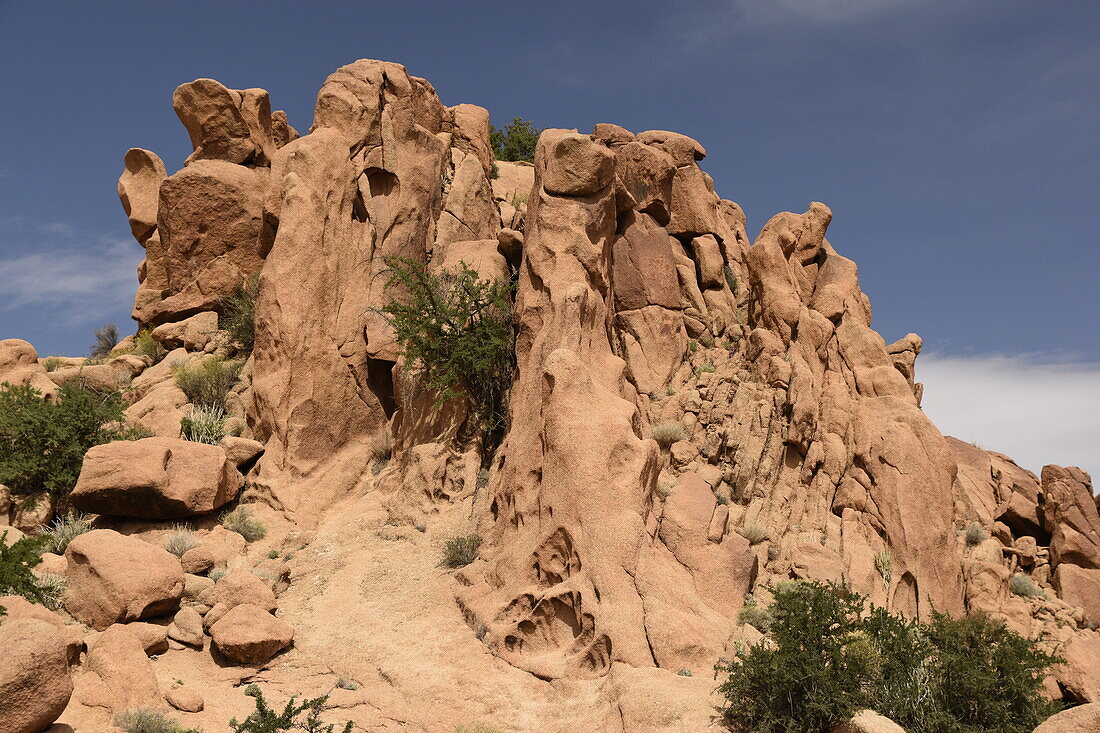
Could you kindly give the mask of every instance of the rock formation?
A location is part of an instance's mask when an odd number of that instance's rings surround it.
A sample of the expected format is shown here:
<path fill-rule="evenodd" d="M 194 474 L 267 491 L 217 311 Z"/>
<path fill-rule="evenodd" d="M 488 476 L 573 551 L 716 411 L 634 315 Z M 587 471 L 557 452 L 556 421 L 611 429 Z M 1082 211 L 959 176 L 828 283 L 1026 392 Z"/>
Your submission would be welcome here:
<path fill-rule="evenodd" d="M 1049 695 L 1077 702 L 1100 702 L 1100 517 L 1087 473 L 1050 465 L 1037 477 L 1001 455 L 943 436 L 922 412 L 916 333 L 888 345 L 875 331 L 855 265 L 825 238 L 833 213 L 822 203 L 774 216 L 751 242 L 740 206 L 719 196 L 702 166 L 706 148 L 686 135 L 600 124 L 591 132 L 544 130 L 533 163 L 493 161 L 488 111 L 469 104 L 445 107 L 431 84 L 394 63 L 361 60 L 334 71 L 319 90 L 310 131 L 300 137 L 261 89 L 234 90 L 205 78 L 178 87 L 172 101 L 194 150 L 174 174 L 149 150 L 129 150 L 117 188 L 134 237 L 145 250 L 133 316 L 168 355 L 117 355 L 97 366 L 75 359 L 48 373 L 26 341 L 0 341 L 0 381 L 34 385 L 51 399 L 59 383 L 78 377 L 109 389 L 128 383 L 126 418 L 158 436 L 89 450 L 71 505 L 101 516 L 50 565 L 67 576 L 66 612 L 93 629 L 63 721 L 93 730 L 121 705 L 171 703 L 189 725 L 220 725 L 249 711 L 238 683 L 254 677 L 290 693 L 324 693 L 363 729 L 449 730 L 484 717 L 503 730 L 701 730 L 712 724 L 713 665 L 761 636 L 738 617 L 747 602 L 766 606 L 775 583 L 790 579 L 844 580 L 874 603 L 906 615 L 988 613 L 1060 650 L 1067 662 L 1046 682 Z M 440 403 L 417 382 L 380 308 L 407 295 L 388 276 L 391 257 L 424 264 L 436 273 L 465 263 L 482 277 L 515 279 L 515 370 L 503 443 L 483 465 L 480 431 L 463 399 Z M 232 432 L 215 447 L 180 440 L 180 422 L 193 408 L 173 373 L 237 355 L 219 321 L 231 296 L 255 282 L 255 347 L 225 399 Z M 451 574 L 436 566 L 445 538 L 477 532 L 478 559 Z M 254 537 L 215 516 L 238 503 L 268 525 Z M 57 674 L 40 716 L 56 720 L 69 676 Z M 33 520 L 6 503 L 1 518 L 32 532 L 53 505 Z M 76 664 L 82 645 L 68 624 L 66 654 Z M 880 723 L 868 712 L 847 725 L 862 730 Z"/>

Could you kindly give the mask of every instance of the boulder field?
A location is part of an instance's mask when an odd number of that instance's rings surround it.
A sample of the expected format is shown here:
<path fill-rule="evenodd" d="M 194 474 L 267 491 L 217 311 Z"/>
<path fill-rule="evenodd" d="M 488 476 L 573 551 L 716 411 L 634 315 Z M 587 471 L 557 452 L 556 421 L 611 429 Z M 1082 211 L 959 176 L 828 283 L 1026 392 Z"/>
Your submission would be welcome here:
<path fill-rule="evenodd" d="M 1073 467 L 1045 466 L 1038 476 L 1004 456 L 943 435 L 922 411 L 916 333 L 889 344 L 875 331 L 856 265 L 825 237 L 834 213 L 821 202 L 775 216 L 750 240 L 741 206 L 716 194 L 703 144 L 681 133 L 599 124 L 591 131 L 544 129 L 531 162 L 494 161 L 486 109 L 442 104 L 432 84 L 394 63 L 362 59 L 335 71 L 320 87 L 310 130 L 299 135 L 262 89 L 234 90 L 208 78 L 181 85 L 171 99 L 194 150 L 173 174 L 151 150 L 128 150 L 117 189 L 135 241 L 145 249 L 132 314 L 141 332 L 105 360 L 42 359 L 25 340 L 0 340 L 0 381 L 35 387 L 50 401 L 67 379 L 125 391 L 126 419 L 152 436 L 89 449 L 69 502 L 95 522 L 48 565 L 68 582 L 58 612 L 12 602 L 0 626 L 0 731 L 32 733 L 56 721 L 79 732 L 107 730 L 113 715 L 137 706 L 168 710 L 185 726 L 218 731 L 253 708 L 242 688 L 255 681 L 274 702 L 329 694 L 330 720 L 352 720 L 360 730 L 448 731 L 481 723 L 503 731 L 717 731 L 714 665 L 761 636 L 739 617 L 747 601 L 767 605 L 773 585 L 788 579 L 844 580 L 874 603 L 910 617 L 988 613 L 1067 659 L 1046 682 L 1048 696 L 1084 705 L 1049 719 L 1040 732 L 1094 730 L 1100 687 L 1100 515 L 1089 475 Z M 482 277 L 513 279 L 516 371 L 507 400 L 507 431 L 488 461 L 474 412 L 459 399 L 441 405 L 418 385 L 380 308 L 408 293 L 388 275 L 390 257 L 442 271 L 464 262 Z M 213 446 L 183 439 L 180 423 L 196 409 L 173 375 L 237 356 L 244 364 L 223 402 L 232 433 Z M 255 287 L 254 348 L 238 354 L 223 323 L 227 302 L 248 285 Z M 52 518 L 53 502 L 29 509 L 0 487 L 0 524 L 33 534 Z M 445 540 L 472 533 L 481 538 L 475 561 L 455 571 L 439 566 Z M 896 730 L 896 724 L 864 710 L 842 730 Z M 160 347 L 134 352 L 138 337 Z M 1015 593 L 1023 577 L 1037 593 Z"/>

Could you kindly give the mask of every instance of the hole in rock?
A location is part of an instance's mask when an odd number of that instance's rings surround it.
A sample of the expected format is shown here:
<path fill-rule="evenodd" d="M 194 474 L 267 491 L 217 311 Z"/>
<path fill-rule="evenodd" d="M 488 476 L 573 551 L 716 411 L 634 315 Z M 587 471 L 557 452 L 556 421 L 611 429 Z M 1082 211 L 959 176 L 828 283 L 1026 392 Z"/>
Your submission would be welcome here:
<path fill-rule="evenodd" d="M 367 381 L 368 387 L 378 400 L 388 420 L 392 417 L 397 407 L 395 397 L 392 372 L 395 362 L 381 359 L 367 358 Z"/>

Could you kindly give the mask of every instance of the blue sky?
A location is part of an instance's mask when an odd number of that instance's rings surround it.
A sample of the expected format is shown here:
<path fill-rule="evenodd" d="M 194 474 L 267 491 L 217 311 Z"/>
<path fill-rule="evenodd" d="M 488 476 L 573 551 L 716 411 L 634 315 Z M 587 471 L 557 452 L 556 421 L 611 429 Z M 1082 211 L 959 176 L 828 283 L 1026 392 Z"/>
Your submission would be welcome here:
<path fill-rule="evenodd" d="M 616 122 L 632 130 L 671 129 L 693 135 L 709 150 L 704 165 L 720 193 L 745 207 L 752 235 L 778 210 L 803 210 L 811 199 L 826 202 L 835 212 L 829 241 L 857 263 L 874 307 L 876 327 L 888 341 L 915 330 L 926 339 L 928 373 L 953 399 L 928 411 L 948 431 L 1005 451 L 1065 449 L 1064 439 L 1043 439 L 1043 427 L 1073 429 L 1082 446 L 1052 460 L 1089 464 L 1100 436 L 1100 241 L 1100 1 L 1080 0 L 704 0 L 697 2 L 278 2 L 0 2 L 0 336 L 26 338 L 44 354 L 83 352 L 95 326 L 112 319 L 126 332 L 141 250 L 131 237 L 114 189 L 125 150 L 133 145 L 155 150 L 174 171 L 189 152 L 187 136 L 170 106 L 177 84 L 208 75 L 236 88 L 264 87 L 300 130 L 308 129 L 315 92 L 330 71 L 359 57 L 394 60 L 432 81 L 444 102 L 485 105 L 498 123 L 520 114 L 540 125 L 589 129 L 598 121 Z M 1006 405 L 1021 405 L 991 427 L 1007 427 L 1005 439 L 982 440 L 991 426 L 973 420 Z M 1022 406 L 1032 403 L 1065 404 L 1044 422 Z M 993 372 L 1012 376 L 994 390 Z M 1085 380 L 1059 378 L 1068 368 Z"/>

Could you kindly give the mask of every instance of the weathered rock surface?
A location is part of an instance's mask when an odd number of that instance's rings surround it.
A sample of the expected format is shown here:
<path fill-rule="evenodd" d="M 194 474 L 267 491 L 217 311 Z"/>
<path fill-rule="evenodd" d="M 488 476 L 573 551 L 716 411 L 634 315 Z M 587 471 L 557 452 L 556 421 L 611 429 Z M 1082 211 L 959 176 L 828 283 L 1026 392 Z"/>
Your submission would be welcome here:
<path fill-rule="evenodd" d="M 0 625 L 0 728 L 6 733 L 38 733 L 55 721 L 64 710 L 73 691 L 73 683 L 70 677 L 65 643 L 53 624 L 38 618 L 23 617 L 2 620 Z"/>
<path fill-rule="evenodd" d="M 21 618 L 33 618 L 50 623 L 55 629 L 65 646 L 68 661 L 71 665 L 79 661 L 80 654 L 84 646 L 79 626 L 67 626 L 61 616 L 42 605 L 34 604 L 19 596 L 0 596 L 0 607 L 6 608 L 6 616 L 0 617 L 3 622 Z"/>
<path fill-rule="evenodd" d="M 218 332 L 218 314 L 213 311 L 204 311 L 174 323 L 166 323 L 156 327 L 151 333 L 152 338 L 160 342 L 168 349 L 182 346 L 189 351 L 202 351 Z"/>
<path fill-rule="evenodd" d="M 157 709 L 164 706 L 155 672 L 138 636 L 125 626 L 116 625 L 107 629 L 96 638 L 89 651 L 87 659 L 75 682 L 77 696 L 85 705 L 108 708 L 114 713 L 141 707 Z"/>
<path fill-rule="evenodd" d="M 58 385 L 49 378 L 45 369 L 39 362 L 37 353 L 31 344 L 20 339 L 2 339 L 0 343 L 0 385 L 5 382 L 15 386 L 27 385 L 39 391 L 43 397 L 51 398 L 57 394 Z"/>
<path fill-rule="evenodd" d="M 1100 703 L 1090 703 L 1065 710 L 1048 719 L 1034 730 L 1034 733 L 1093 733 L 1100 729 Z"/>
<path fill-rule="evenodd" d="M 139 539 L 124 536 L 112 530 L 93 530 L 77 537 L 70 542 L 66 550 L 68 584 L 64 597 L 64 605 L 78 620 L 98 630 L 106 629 L 113 624 L 153 617 L 172 612 L 178 607 L 184 586 L 183 572 L 178 559 L 164 550 Z"/>
<path fill-rule="evenodd" d="M 174 438 L 153 437 L 134 441 L 117 441 L 94 447 L 87 452 L 78 481 L 71 495 L 72 506 L 86 512 L 158 520 L 182 518 L 212 512 L 235 498 L 244 481 L 221 447 Z"/>
<path fill-rule="evenodd" d="M 229 610 L 209 631 L 215 647 L 228 659 L 239 664 L 262 664 L 290 645 L 294 636 L 293 628 L 287 623 L 259 607 L 244 603 Z"/>

